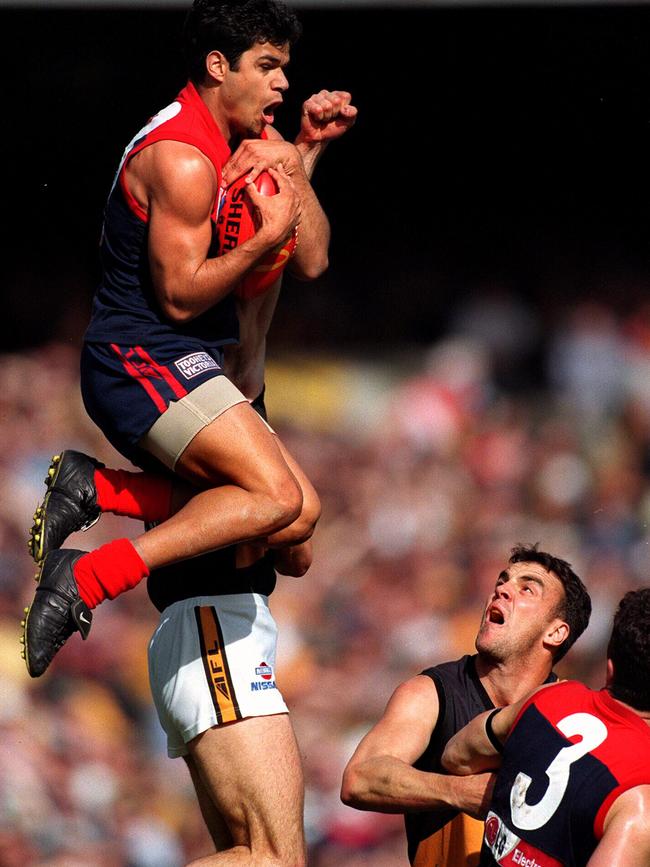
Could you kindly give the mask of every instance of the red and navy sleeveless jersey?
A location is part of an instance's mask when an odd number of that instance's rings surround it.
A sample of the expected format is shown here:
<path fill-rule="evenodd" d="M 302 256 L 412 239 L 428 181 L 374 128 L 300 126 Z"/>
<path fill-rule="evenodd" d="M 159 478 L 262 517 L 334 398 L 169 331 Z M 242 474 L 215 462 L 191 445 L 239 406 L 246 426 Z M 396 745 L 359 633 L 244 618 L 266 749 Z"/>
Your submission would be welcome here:
<path fill-rule="evenodd" d="M 593 691 L 576 682 L 564 682 L 540 691 L 524 705 L 506 742 L 491 806 L 486 820 L 480 865 L 534 865 L 538 867 L 581 867 L 587 863 L 603 834 L 603 823 L 612 804 L 621 793 L 633 787 L 650 783 L 650 727 L 635 713 L 614 700 L 606 691 Z"/>
<path fill-rule="evenodd" d="M 220 189 L 221 170 L 230 154 L 230 149 L 210 112 L 192 83 L 188 83 L 173 102 L 159 112 L 136 134 L 125 150 L 106 204 L 100 250 L 102 270 L 102 278 L 94 299 L 90 324 L 85 335 L 85 341 L 106 343 L 115 342 L 143 345 L 160 345 L 171 335 L 193 337 L 211 348 L 238 341 L 238 323 L 234 299 L 231 294 L 201 315 L 184 325 L 172 324 L 165 316 L 156 298 L 151 279 L 147 246 L 148 225 L 147 214 L 129 192 L 125 179 L 125 169 L 130 159 L 145 148 L 159 141 L 172 140 L 193 145 L 209 158 L 216 171 Z M 219 203 L 218 195 L 212 210 L 213 235 L 208 257 L 218 256 L 215 225 Z"/>

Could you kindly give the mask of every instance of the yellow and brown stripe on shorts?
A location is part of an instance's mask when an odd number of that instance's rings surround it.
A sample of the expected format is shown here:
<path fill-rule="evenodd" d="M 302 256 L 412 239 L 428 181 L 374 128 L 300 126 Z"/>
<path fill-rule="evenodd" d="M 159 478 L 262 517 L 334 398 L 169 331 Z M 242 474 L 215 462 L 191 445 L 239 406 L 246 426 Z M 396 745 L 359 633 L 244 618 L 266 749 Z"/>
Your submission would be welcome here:
<path fill-rule="evenodd" d="M 236 698 L 225 650 L 225 645 L 222 631 L 215 608 L 211 606 L 198 606 L 194 609 L 196 619 L 204 668 L 208 685 L 217 716 L 217 723 L 221 724 L 235 721 L 242 718 Z"/>

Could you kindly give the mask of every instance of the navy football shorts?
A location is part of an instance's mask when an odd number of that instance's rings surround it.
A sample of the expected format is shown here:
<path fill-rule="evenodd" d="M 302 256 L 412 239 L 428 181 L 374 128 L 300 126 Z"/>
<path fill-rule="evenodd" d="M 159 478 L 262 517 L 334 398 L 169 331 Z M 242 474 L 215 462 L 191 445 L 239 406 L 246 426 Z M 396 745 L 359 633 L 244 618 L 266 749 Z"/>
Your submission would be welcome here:
<path fill-rule="evenodd" d="M 155 347 L 124 344 L 84 343 L 81 358 L 81 392 L 86 411 L 115 448 L 133 463 L 146 469 L 152 468 L 153 458 L 137 444 L 173 402 L 181 399 L 212 378 L 223 375 L 223 352 L 218 348 L 208 348 L 197 342 L 184 338 Z"/>

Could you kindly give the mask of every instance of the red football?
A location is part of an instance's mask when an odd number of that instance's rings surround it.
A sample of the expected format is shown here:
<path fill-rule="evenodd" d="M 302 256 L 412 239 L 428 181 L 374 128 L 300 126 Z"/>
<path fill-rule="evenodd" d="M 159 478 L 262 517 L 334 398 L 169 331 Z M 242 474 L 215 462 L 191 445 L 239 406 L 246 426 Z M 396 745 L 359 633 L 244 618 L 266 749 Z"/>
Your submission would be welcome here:
<path fill-rule="evenodd" d="M 254 235 L 257 231 L 250 200 L 245 190 L 247 185 L 243 176 L 228 187 L 224 194 L 217 220 L 217 236 L 219 244 L 219 255 L 233 249 Z M 244 278 L 235 291 L 239 297 L 249 299 L 264 293 L 276 282 L 296 248 L 296 230 L 287 241 L 270 251 Z M 274 180 L 268 172 L 262 172 L 254 182 L 261 195 L 274 196 L 278 191 Z"/>

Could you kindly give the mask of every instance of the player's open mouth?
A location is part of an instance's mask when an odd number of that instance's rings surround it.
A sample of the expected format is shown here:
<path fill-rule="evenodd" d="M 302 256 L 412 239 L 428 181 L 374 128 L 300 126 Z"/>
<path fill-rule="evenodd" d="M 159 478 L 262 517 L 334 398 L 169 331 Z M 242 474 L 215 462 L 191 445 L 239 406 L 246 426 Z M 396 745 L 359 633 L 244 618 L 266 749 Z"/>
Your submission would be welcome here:
<path fill-rule="evenodd" d="M 504 614 L 500 609 L 495 606 L 491 606 L 488 610 L 487 614 L 487 618 L 488 622 L 499 625 L 503 625 L 505 621 Z"/>
<path fill-rule="evenodd" d="M 278 102 L 269 104 L 269 105 L 263 108 L 262 113 L 263 118 L 266 124 L 272 124 L 274 121 L 274 115 L 276 107 L 281 104 Z"/>

